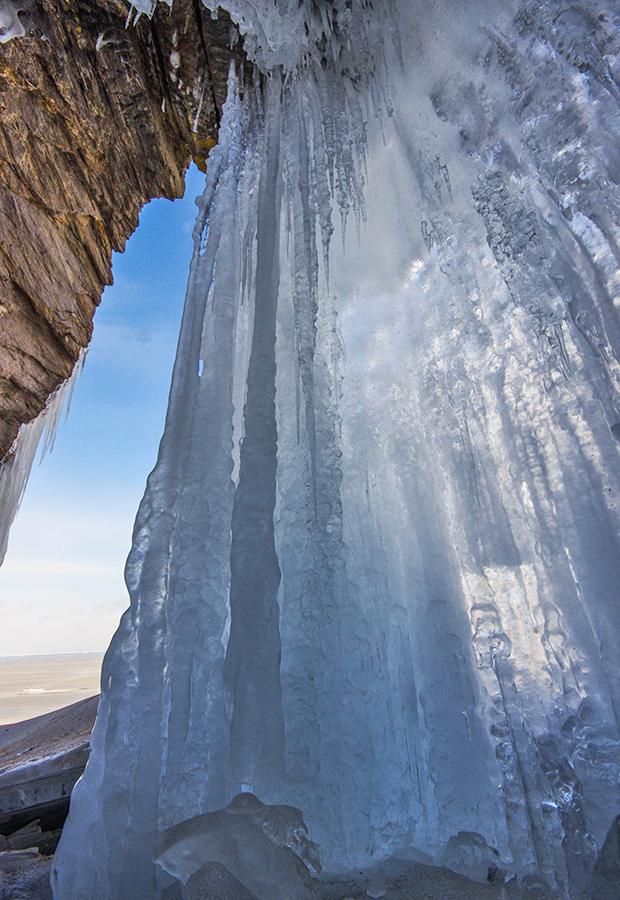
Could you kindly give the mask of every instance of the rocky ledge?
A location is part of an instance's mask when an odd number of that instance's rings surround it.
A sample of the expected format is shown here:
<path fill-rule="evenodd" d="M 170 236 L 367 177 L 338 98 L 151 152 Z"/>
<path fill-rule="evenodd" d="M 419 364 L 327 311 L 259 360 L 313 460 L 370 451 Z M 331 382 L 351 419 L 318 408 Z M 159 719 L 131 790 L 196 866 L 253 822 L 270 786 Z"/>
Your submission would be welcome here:
<path fill-rule="evenodd" d="M 88 759 L 90 737 L 98 705 L 98 697 L 92 697 L 51 713 L 11 725 L 0 726 L 0 900 L 51 900 L 50 876 L 51 858 L 58 842 L 63 824 L 68 813 L 70 794 Z"/>
<path fill-rule="evenodd" d="M 95 696 L 51 713 L 11 725 L 0 726 L 0 852 L 17 851 L 36 848 L 42 853 L 53 853 L 68 811 L 70 794 L 75 783 L 82 773 L 88 759 L 90 737 L 97 710 L 99 697 Z"/>
<path fill-rule="evenodd" d="M 223 14 L 213 20 L 198 0 L 176 0 L 171 7 L 159 2 L 152 18 L 137 17 L 125 0 L 28 0 L 27 14 L 19 13 L 27 35 L 0 44 L 0 459 L 7 454 L 21 424 L 38 415 L 50 394 L 71 372 L 80 351 L 90 340 L 93 316 L 104 286 L 111 283 L 111 250 L 121 251 L 138 222 L 140 208 L 153 197 L 176 198 L 184 193 L 184 173 L 192 158 L 204 169 L 206 156 L 216 140 L 231 58 L 243 65 L 242 49 L 231 21 Z"/>

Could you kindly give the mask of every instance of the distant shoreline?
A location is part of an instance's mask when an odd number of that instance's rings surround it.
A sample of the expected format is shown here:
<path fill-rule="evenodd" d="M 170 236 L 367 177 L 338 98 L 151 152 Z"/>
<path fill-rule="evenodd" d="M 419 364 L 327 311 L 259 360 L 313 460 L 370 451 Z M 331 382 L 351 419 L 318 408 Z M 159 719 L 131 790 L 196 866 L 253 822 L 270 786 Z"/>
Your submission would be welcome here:
<path fill-rule="evenodd" d="M 59 659 L 69 657 L 103 657 L 105 651 L 79 651 L 74 652 L 51 654 L 25 654 L 0 656 L 0 662 L 4 661 L 25 660 Z"/>
<path fill-rule="evenodd" d="M 55 654 L 40 654 L 0 657 L 0 725 L 12 724 L 49 713 L 99 693 L 100 689 L 100 674 L 104 652 L 86 651 L 77 653 Z"/>

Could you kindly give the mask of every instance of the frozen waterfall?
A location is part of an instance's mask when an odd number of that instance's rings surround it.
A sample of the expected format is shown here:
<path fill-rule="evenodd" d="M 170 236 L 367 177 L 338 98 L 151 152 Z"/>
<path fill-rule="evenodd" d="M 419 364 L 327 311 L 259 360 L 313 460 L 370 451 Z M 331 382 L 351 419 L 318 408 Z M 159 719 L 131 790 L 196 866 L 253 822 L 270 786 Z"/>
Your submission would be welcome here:
<path fill-rule="evenodd" d="M 193 816 L 223 809 L 240 790 L 301 809 L 328 873 L 421 851 L 448 865 L 457 832 L 476 832 L 496 849 L 508 874 L 539 874 L 564 897 L 580 898 L 609 825 L 620 808 L 620 14 L 611 0 L 520 2 L 489 0 L 221 0 L 241 30 L 256 71 L 252 84 L 231 73 L 219 144 L 210 154 L 164 435 L 137 519 L 125 575 L 131 600 L 103 664 L 101 701 L 88 769 L 76 789 L 53 870 L 55 900 L 157 900 L 172 882 L 152 861 L 158 833 Z"/>

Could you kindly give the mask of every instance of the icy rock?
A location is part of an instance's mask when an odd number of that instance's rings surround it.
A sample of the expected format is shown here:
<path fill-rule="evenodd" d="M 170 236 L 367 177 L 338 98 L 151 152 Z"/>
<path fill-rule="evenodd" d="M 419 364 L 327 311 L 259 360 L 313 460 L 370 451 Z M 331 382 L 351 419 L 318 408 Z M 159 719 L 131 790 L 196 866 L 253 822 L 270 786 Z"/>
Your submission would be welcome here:
<path fill-rule="evenodd" d="M 0 900 L 52 900 L 52 896 L 50 884 L 50 860 L 33 851 L 15 851 L 8 853 L 2 853 L 0 863 Z"/>
<path fill-rule="evenodd" d="M 208 863 L 192 875 L 183 887 L 182 896 L 183 900 L 256 900 L 256 895 L 243 886 L 224 866 L 218 863 Z"/>
<path fill-rule="evenodd" d="M 594 900 L 616 900 L 620 895 L 620 816 L 616 816 L 611 826 L 597 858 L 593 873 L 589 896 Z"/>
<path fill-rule="evenodd" d="M 219 863 L 246 888 L 262 900 L 274 900 L 274 897 L 284 896 L 289 900 L 312 900 L 314 884 L 310 869 L 319 874 L 318 849 L 306 837 L 307 832 L 300 810 L 286 806 L 267 806 L 251 793 L 243 793 L 236 796 L 225 809 L 199 816 L 174 826 L 161 834 L 158 840 L 154 859 L 157 865 L 188 886 L 190 879 L 210 863 Z"/>
<path fill-rule="evenodd" d="M 488 882 L 490 872 L 496 874 L 499 870 L 500 857 L 497 850 L 489 846 L 483 836 L 475 832 L 460 831 L 457 835 L 450 838 L 446 846 L 438 858 L 439 863 L 452 871 L 466 876 L 477 882 L 484 883 Z"/>
<path fill-rule="evenodd" d="M 370 882 L 366 890 L 367 897 L 375 898 L 380 898 L 386 896 L 388 884 L 386 876 L 384 872 L 380 871 L 375 874 L 375 875 Z"/>

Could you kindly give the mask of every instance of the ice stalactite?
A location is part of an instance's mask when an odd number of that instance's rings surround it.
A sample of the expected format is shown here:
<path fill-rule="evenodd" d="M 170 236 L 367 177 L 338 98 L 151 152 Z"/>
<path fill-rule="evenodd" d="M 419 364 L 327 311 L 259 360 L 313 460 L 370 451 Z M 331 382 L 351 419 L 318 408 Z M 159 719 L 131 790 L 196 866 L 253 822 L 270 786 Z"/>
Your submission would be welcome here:
<path fill-rule="evenodd" d="M 233 74 L 218 147 L 210 154 L 164 438 L 138 517 L 126 574 L 132 602 L 104 662 L 102 699 L 89 766 L 76 791 L 55 864 L 55 900 L 154 900 L 168 884 L 151 864 L 157 833 L 196 815 L 224 808 L 243 784 L 267 803 L 300 807 L 329 872 L 422 852 L 476 878 L 493 859 L 508 873 L 543 878 L 565 898 L 585 892 L 596 854 L 620 805 L 620 599 L 619 212 L 620 53 L 616 12 L 604 2 L 591 9 L 570 2 L 461 4 L 231 0 L 223 4 L 245 37 L 245 48 L 256 68 L 254 84 L 240 84 Z"/>
<path fill-rule="evenodd" d="M 0 565 L 4 559 L 7 548 L 10 528 L 17 514 L 37 452 L 40 448 L 41 459 L 53 448 L 56 432 L 64 413 L 65 421 L 68 414 L 75 383 L 80 377 L 86 356 L 86 350 L 82 350 L 71 376 L 54 391 L 43 410 L 34 420 L 21 426 L 17 437 L 0 470 L 0 508 L 2 515 L 0 522 Z"/>
<path fill-rule="evenodd" d="M 421 811 L 411 810 L 415 836 L 427 832 L 426 848 L 460 829 L 482 832 L 520 874 L 537 871 L 561 891 L 583 891 L 597 849 L 617 802 L 618 744 L 613 636 L 616 632 L 618 547 L 614 537 L 618 462 L 615 438 L 616 301 L 614 144 L 602 136 L 618 122 L 617 102 L 600 63 L 576 62 L 575 47 L 591 46 L 591 32 L 610 72 L 617 59 L 609 12 L 592 17 L 573 7 L 547 3 L 544 15 L 523 6 L 474 23 L 450 21 L 437 10 L 420 33 L 403 31 L 409 58 L 421 54 L 394 93 L 394 125 L 384 149 L 369 148 L 368 230 L 360 252 L 349 246 L 346 266 L 332 259 L 332 283 L 341 289 L 343 269 L 351 295 L 340 307 L 340 324 L 348 358 L 343 377 L 343 499 L 348 572 L 358 584 L 370 574 L 363 594 L 377 596 L 385 577 L 369 571 L 367 558 L 383 558 L 389 584 L 386 635 L 402 615 L 419 709 L 417 764 L 428 774 Z M 366 468 L 373 522 L 363 515 L 361 474 Z M 601 204 L 598 183 L 607 186 L 610 200 Z M 385 796 L 397 797 L 397 784 L 384 785 Z M 388 654 L 396 648 L 395 635 L 387 638 Z M 416 84 L 417 100 L 402 96 Z M 586 752 L 585 733 L 595 741 Z M 597 777 L 592 767 L 606 759 Z"/>
<path fill-rule="evenodd" d="M 19 2 L 19 0 L 3 0 L 0 3 L 0 43 L 6 42 L 14 38 L 22 37 L 26 35 L 30 24 L 29 17 L 32 10 L 30 2 Z"/>
<path fill-rule="evenodd" d="M 254 314 L 240 452 L 239 473 L 231 520 L 230 600 L 231 621 L 224 668 L 224 684 L 231 707 L 230 726 L 231 755 L 229 776 L 231 781 L 258 791 L 265 797 L 281 784 L 284 776 L 284 725 L 279 668 L 281 655 L 277 596 L 281 575 L 275 546 L 273 518 L 276 492 L 277 430 L 275 415 L 276 321 L 279 280 L 279 229 L 281 194 L 280 158 L 281 82 L 277 79 L 267 84 L 265 91 L 265 155 L 258 180 L 256 217 L 257 231 Z"/>

